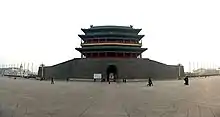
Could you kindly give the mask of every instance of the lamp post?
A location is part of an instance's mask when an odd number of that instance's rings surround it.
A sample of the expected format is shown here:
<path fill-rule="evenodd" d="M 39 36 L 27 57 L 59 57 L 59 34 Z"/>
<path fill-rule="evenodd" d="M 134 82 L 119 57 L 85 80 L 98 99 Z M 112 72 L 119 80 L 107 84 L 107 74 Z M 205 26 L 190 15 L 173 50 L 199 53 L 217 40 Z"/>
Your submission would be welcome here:
<path fill-rule="evenodd" d="M 180 79 L 181 75 L 181 67 L 180 69 L 181 65 L 182 64 L 178 64 L 178 79 Z"/>
<path fill-rule="evenodd" d="M 44 71 L 43 73 L 44 68 L 44 64 L 41 64 L 41 68 L 42 72 L 41 71 L 42 74 L 41 75 L 43 80 L 44 75 Z"/>
<path fill-rule="evenodd" d="M 33 76 L 33 62 L 32 64 L 32 67 L 31 70 Z"/>

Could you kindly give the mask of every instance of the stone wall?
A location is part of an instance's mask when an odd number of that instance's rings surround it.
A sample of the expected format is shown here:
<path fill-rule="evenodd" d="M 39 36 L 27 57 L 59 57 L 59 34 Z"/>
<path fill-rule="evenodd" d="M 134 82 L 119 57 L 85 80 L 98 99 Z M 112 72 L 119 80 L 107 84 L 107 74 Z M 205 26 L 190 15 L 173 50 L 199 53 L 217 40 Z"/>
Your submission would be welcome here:
<path fill-rule="evenodd" d="M 96 59 L 86 59 L 76 58 L 71 60 L 52 66 L 50 66 L 44 67 L 44 76 L 47 78 L 51 76 L 52 76 L 58 79 L 73 78 L 92 79 L 94 73 L 102 73 L 103 77 L 107 78 L 107 76 L 106 72 L 109 65 L 115 65 L 117 68 L 118 73 L 118 77 L 121 78 L 125 77 L 125 76 L 130 79 L 145 79 L 149 77 L 151 77 L 154 79 L 176 79 L 178 76 L 179 70 L 179 66 L 175 65 L 168 65 L 161 63 L 148 59 L 137 59 L 133 58 L 129 59 L 114 58 Z M 184 76 L 184 69 L 181 65 L 180 70 L 181 76 Z M 40 77 L 42 72 L 40 66 L 38 73 Z"/>

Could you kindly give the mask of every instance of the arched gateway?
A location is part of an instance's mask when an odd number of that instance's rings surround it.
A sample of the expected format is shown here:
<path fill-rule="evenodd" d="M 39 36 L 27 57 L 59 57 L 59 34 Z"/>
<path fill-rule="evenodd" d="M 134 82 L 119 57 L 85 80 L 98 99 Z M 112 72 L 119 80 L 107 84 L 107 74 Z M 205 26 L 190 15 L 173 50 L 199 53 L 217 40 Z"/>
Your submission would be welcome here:
<path fill-rule="evenodd" d="M 111 80 L 116 81 L 118 75 L 118 71 L 116 66 L 114 65 L 109 65 L 107 68 L 106 72 L 107 76 L 107 81 Z"/>

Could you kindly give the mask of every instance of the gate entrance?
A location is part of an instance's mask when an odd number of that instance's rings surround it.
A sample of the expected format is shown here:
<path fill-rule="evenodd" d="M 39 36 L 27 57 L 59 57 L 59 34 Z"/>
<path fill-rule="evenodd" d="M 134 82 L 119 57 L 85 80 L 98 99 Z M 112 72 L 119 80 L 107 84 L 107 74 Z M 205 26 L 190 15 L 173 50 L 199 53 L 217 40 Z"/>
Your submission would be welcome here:
<path fill-rule="evenodd" d="M 109 65 L 107 68 L 107 72 L 106 70 L 107 74 L 107 81 L 114 80 L 112 81 L 116 81 L 117 77 L 118 77 L 117 72 L 117 67 L 114 65 Z"/>

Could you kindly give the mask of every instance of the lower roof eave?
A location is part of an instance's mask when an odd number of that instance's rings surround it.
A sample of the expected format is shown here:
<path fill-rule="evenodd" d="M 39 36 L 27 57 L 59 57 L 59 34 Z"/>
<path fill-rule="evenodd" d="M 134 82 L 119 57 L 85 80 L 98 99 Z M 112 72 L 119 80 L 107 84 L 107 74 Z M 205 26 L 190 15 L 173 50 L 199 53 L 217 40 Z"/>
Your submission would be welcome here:
<path fill-rule="evenodd" d="M 81 53 L 85 53 L 98 52 L 125 52 L 138 53 L 142 53 L 147 50 L 147 48 L 133 49 L 100 49 L 92 50 L 80 48 L 77 48 L 75 49 Z"/>

